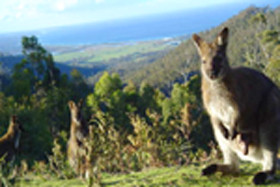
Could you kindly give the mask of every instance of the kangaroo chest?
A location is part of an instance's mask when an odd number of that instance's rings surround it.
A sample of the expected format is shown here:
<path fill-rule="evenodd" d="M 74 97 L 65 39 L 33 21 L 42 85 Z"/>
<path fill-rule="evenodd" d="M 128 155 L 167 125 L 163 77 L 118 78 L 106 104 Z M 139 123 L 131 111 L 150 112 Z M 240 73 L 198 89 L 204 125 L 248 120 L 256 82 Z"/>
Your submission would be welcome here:
<path fill-rule="evenodd" d="M 206 92 L 207 96 L 207 97 L 204 101 L 206 105 L 207 110 L 211 117 L 213 117 L 220 120 L 226 128 L 230 129 L 235 123 L 237 119 L 238 115 L 237 105 L 234 101 L 233 99 L 229 98 L 229 96 L 222 92 L 223 93 L 217 92 L 213 93 L 210 94 Z"/>
<path fill-rule="evenodd" d="M 235 111 L 232 105 L 228 102 L 222 98 L 219 99 L 211 100 L 209 103 L 208 111 L 210 114 L 212 116 L 219 119 L 219 120 L 223 122 L 224 125 L 229 126 L 234 122 L 235 118 Z"/>

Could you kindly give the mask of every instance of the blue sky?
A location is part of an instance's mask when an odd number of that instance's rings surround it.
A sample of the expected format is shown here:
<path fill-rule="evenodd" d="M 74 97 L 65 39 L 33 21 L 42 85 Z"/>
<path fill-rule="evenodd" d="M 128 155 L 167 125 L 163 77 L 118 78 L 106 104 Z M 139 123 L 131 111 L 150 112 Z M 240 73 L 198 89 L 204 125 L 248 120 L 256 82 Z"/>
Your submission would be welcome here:
<path fill-rule="evenodd" d="M 280 4 L 280 0 L 199 0 L 0 0 L 0 33 L 39 29 L 44 28 L 67 25 L 101 21 L 106 20 L 130 18 L 131 17 L 169 12 L 180 10 L 192 10 L 210 7 L 213 6 L 224 5 L 239 4 L 243 7 L 251 5 L 264 6 L 268 4 L 274 7 Z"/>

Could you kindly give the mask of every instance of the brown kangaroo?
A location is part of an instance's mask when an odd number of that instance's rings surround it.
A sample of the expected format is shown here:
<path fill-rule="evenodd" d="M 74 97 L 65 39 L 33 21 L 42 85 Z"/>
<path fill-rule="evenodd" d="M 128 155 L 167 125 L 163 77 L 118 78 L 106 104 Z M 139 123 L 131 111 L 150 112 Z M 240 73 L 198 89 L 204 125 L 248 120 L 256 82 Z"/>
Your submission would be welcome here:
<path fill-rule="evenodd" d="M 75 170 L 76 174 L 80 175 L 81 177 L 85 177 L 86 171 L 85 165 L 86 163 L 85 156 L 83 152 L 85 148 L 83 144 L 85 138 L 87 138 L 89 130 L 87 125 L 82 116 L 82 110 L 81 112 L 82 106 L 82 102 L 80 101 L 77 106 L 74 101 L 69 101 L 68 104 L 70 110 L 71 116 L 70 139 L 69 137 L 68 143 L 67 154 L 69 163 L 71 167 Z"/>
<path fill-rule="evenodd" d="M 213 164 L 202 170 L 202 175 L 209 175 L 219 171 L 223 173 L 235 173 L 239 171 L 239 162 L 238 157 L 242 159 L 262 164 L 262 171 L 257 173 L 252 180 L 256 184 L 262 184 L 273 177 L 275 173 L 277 161 L 277 155 L 280 139 L 280 92 L 276 85 L 268 78 L 264 74 L 252 69 L 243 67 L 235 68 L 230 67 L 226 53 L 229 29 L 225 27 L 218 35 L 214 41 L 210 43 L 205 42 L 202 38 L 195 34 L 193 35 L 193 39 L 201 59 L 202 87 L 202 94 L 204 106 L 209 114 L 216 139 L 223 153 L 224 164 Z M 243 148 L 239 145 L 243 142 Z"/>
<path fill-rule="evenodd" d="M 0 157 L 5 157 L 5 161 L 7 162 L 11 162 L 14 161 L 16 153 L 17 149 L 18 151 L 20 141 L 20 137 L 23 129 L 22 126 L 18 121 L 16 116 L 12 116 L 10 120 L 10 123 L 7 131 L 0 139 Z"/>

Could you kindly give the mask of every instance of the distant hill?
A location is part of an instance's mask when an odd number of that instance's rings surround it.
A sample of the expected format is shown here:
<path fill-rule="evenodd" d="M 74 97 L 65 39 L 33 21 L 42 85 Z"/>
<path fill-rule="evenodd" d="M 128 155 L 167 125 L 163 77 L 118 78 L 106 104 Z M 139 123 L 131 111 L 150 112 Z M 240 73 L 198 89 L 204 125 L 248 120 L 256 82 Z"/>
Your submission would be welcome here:
<path fill-rule="evenodd" d="M 98 72 L 103 71 L 106 69 L 106 65 L 104 64 L 97 65 L 93 67 L 84 67 L 72 66 L 65 64 L 60 63 L 56 63 L 56 66 L 60 69 L 61 73 L 65 73 L 69 75 L 72 70 L 75 69 L 79 70 L 85 77 L 91 76 L 98 73 Z M 2 63 L 3 67 L 6 71 L 6 73 L 9 73 L 11 71 L 15 64 L 20 63 L 23 58 L 23 56 L 19 55 L 13 55 L 3 56 L 4 55 L 0 56 L 0 62 Z"/>
<path fill-rule="evenodd" d="M 237 15 L 231 18 L 215 28 L 199 33 L 203 38 L 210 40 L 225 26 L 229 27 L 230 31 L 230 36 L 228 50 L 228 56 L 232 65 L 244 65 L 249 63 L 246 56 L 251 53 L 255 53 L 257 61 L 253 62 L 256 69 L 257 64 L 265 64 L 265 59 L 258 41 L 256 39 L 256 34 L 262 30 L 267 29 L 275 29 L 280 32 L 280 7 L 273 9 L 267 7 L 263 8 L 258 8 L 252 6 L 241 12 Z M 168 53 L 162 58 L 151 64 L 148 64 L 141 68 L 127 73 L 124 77 L 125 81 L 131 80 L 139 84 L 143 81 L 147 82 L 152 85 L 164 89 L 170 88 L 174 82 L 183 82 L 189 73 L 199 71 L 200 62 L 195 48 L 190 38 L 176 48 Z M 258 25 L 250 22 L 251 17 L 259 13 L 264 13 L 267 19 L 267 24 L 263 28 L 259 28 Z"/>
<path fill-rule="evenodd" d="M 88 78 L 88 83 L 93 84 L 97 81 L 104 71 L 116 72 L 123 76 L 132 70 L 141 68 L 143 65 L 152 63 L 158 59 L 163 57 L 169 51 L 177 46 L 183 41 L 183 37 L 176 38 L 171 38 L 167 39 L 124 43 L 109 44 L 72 46 L 48 46 L 46 47 L 48 51 L 52 51 L 56 65 L 61 71 L 63 73 L 69 74 L 74 69 L 79 70 L 85 78 Z M 10 72 L 13 67 L 22 60 L 23 56 L 21 55 L 0 54 L 0 63 L 2 63 L 2 67 L 6 72 Z"/>

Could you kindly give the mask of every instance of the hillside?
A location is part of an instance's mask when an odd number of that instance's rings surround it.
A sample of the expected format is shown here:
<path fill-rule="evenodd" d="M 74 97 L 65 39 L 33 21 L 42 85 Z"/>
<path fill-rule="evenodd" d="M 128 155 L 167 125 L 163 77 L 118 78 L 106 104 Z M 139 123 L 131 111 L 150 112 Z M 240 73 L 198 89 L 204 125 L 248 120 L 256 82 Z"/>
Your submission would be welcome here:
<path fill-rule="evenodd" d="M 114 72 L 118 73 L 122 77 L 131 71 L 135 71 L 145 65 L 150 64 L 161 58 L 171 50 L 181 43 L 182 39 L 179 37 L 175 38 L 169 38 L 158 40 L 154 40 L 134 42 L 115 43 L 109 44 L 88 45 L 82 46 L 49 46 L 48 49 L 54 53 L 54 58 L 56 62 L 61 65 L 73 66 L 84 69 L 88 68 L 91 70 L 97 69 L 100 71 L 93 71 L 90 73 L 85 74 L 82 72 L 85 77 L 87 77 L 90 84 L 94 84 L 98 79 L 102 75 L 103 71 Z"/>
<path fill-rule="evenodd" d="M 61 72 L 66 74 L 69 75 L 73 69 L 76 69 L 82 74 L 86 77 L 97 73 L 101 71 L 103 71 L 108 67 L 104 64 L 99 64 L 92 67 L 84 67 L 73 65 L 69 65 L 65 63 L 56 63 L 56 66 L 59 68 Z M 2 64 L 1 68 L 5 70 L 5 72 L 3 73 L 7 74 L 11 73 L 12 70 L 14 66 L 20 62 L 25 57 L 22 55 L 5 55 L 1 56 L 0 54 L 0 61 Z"/>
<path fill-rule="evenodd" d="M 175 38 L 170 38 L 155 40 L 144 41 L 103 44 L 89 45 L 54 45 L 48 46 L 45 48 L 54 55 L 54 59 L 61 72 L 69 75 L 72 70 L 75 69 L 79 70 L 85 78 L 88 78 L 88 83 L 92 85 L 97 81 L 104 71 L 113 72 L 117 72 L 121 77 L 131 71 L 135 71 L 145 65 L 150 64 L 161 58 L 171 50 L 180 44 L 184 37 L 177 37 Z M 13 67 L 23 59 L 23 55 L 16 54 L 18 55 L 1 54 L 0 50 L 0 61 L 7 72 L 11 72 Z"/>
<path fill-rule="evenodd" d="M 232 65 L 242 65 L 246 64 L 256 68 L 260 64 L 266 64 L 266 60 L 261 50 L 261 46 L 257 40 L 256 35 L 266 29 L 274 29 L 279 31 L 280 29 L 278 17 L 280 16 L 280 7 L 273 10 L 269 8 L 262 8 L 250 7 L 215 28 L 199 33 L 203 37 L 207 39 L 213 38 L 223 27 L 227 26 L 230 30 L 230 35 L 228 51 L 228 56 Z M 162 88 L 167 88 L 175 82 L 183 80 L 183 76 L 193 71 L 198 71 L 199 61 L 196 50 L 191 39 L 188 39 L 161 59 L 157 60 L 155 63 L 146 65 L 139 69 L 130 72 L 124 76 L 124 80 L 132 80 L 138 84 L 139 84 L 143 81 L 147 82 L 154 86 Z M 264 13 L 268 23 L 262 27 L 255 23 L 256 24 L 250 22 L 252 16 L 258 13 Z M 255 59 L 250 62 L 249 55 L 253 55 L 255 55 Z"/>

